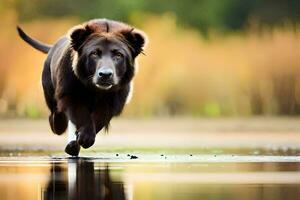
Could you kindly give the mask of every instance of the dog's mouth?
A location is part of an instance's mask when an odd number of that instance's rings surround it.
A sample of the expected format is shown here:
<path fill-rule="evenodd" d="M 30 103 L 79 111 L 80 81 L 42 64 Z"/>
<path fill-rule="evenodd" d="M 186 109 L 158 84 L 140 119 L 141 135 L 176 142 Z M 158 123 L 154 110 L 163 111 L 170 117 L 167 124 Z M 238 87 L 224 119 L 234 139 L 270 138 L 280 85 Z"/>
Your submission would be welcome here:
<path fill-rule="evenodd" d="M 114 84 L 110 82 L 98 82 L 94 85 L 98 88 L 104 90 L 108 90 L 113 87 Z"/>
<path fill-rule="evenodd" d="M 115 86 L 117 84 L 114 80 L 113 78 L 109 78 L 109 79 L 94 77 L 92 82 L 95 87 L 102 90 L 108 90 Z"/>

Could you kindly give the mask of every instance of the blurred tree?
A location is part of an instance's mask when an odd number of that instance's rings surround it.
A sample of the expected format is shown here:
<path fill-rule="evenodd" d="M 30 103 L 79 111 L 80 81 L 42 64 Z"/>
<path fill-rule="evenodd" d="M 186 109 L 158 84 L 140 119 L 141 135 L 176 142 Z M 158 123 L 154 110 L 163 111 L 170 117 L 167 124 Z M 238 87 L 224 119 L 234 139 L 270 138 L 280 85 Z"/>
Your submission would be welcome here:
<path fill-rule="evenodd" d="M 249 21 L 254 19 L 256 23 L 260 24 L 275 25 L 288 21 L 294 23 L 300 21 L 300 1 L 292 0 L 238 0 L 184 0 L 186 1 L 178 0 L 167 1 L 165 0 L 132 0 L 128 1 L 120 0 L 91 0 L 87 1 L 75 0 L 33 0 L 29 1 L 23 0 L 15 0 L 15 6 L 19 15 L 19 20 L 26 21 L 43 17 L 50 17 L 75 16 L 83 20 L 94 18 L 110 18 L 123 21 L 128 22 L 132 13 L 137 12 L 158 13 L 158 14 L 167 12 L 174 13 L 182 24 L 195 27 L 205 33 L 211 28 L 221 31 L 225 31 L 242 29 L 247 25 Z"/>

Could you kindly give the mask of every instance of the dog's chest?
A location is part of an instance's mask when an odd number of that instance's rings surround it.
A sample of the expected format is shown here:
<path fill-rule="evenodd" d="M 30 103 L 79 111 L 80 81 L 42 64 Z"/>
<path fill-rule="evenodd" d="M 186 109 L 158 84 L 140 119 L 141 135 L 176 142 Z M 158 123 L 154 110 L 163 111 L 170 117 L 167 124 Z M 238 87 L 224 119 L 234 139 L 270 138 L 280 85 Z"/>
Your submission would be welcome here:
<path fill-rule="evenodd" d="M 111 118 L 113 114 L 114 104 L 114 99 L 110 96 L 94 96 L 96 97 L 92 98 L 89 104 L 90 104 L 90 108 L 91 115 L 94 121 L 96 122 L 101 121 L 105 121 Z"/>
<path fill-rule="evenodd" d="M 93 101 L 92 106 L 90 107 L 92 115 L 93 118 L 97 121 L 101 121 L 103 120 L 108 121 L 114 116 L 119 115 L 122 111 L 125 104 L 125 98 L 123 98 L 121 97 L 123 96 L 118 93 L 112 93 L 104 96 L 96 97 Z"/>

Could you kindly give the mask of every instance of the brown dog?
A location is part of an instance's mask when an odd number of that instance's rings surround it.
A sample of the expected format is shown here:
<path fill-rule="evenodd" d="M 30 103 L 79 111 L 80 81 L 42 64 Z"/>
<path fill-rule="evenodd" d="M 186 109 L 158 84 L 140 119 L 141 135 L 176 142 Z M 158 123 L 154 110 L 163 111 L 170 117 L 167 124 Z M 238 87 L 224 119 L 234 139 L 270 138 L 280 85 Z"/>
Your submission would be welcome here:
<path fill-rule="evenodd" d="M 79 153 L 80 147 L 87 148 L 94 144 L 96 134 L 103 128 L 108 128 L 110 120 L 121 113 L 124 106 L 128 98 L 131 88 L 131 81 L 134 75 L 135 69 L 135 59 L 143 50 L 145 42 L 145 34 L 140 31 L 120 22 L 104 19 L 95 19 L 81 25 L 73 27 L 66 36 L 61 37 L 53 46 L 47 45 L 31 38 L 27 35 L 18 27 L 19 36 L 32 46 L 48 55 L 45 61 L 42 76 L 42 83 L 46 102 L 51 112 L 49 118 L 50 126 L 53 132 L 57 134 L 62 134 L 67 129 L 69 120 L 69 142 L 65 149 L 66 153 L 76 157 Z"/>

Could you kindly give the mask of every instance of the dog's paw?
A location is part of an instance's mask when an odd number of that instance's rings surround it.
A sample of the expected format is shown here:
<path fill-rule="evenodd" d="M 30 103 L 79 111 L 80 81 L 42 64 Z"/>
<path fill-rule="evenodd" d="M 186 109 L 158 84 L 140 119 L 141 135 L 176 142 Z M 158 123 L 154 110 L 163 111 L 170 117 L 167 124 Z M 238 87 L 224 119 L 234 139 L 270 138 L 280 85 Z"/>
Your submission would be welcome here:
<path fill-rule="evenodd" d="M 65 148 L 65 152 L 70 155 L 73 156 L 78 156 L 80 151 L 80 146 L 77 142 L 77 141 L 74 140 L 74 141 L 69 142 Z"/>
<path fill-rule="evenodd" d="M 54 133 L 60 135 L 66 131 L 68 125 L 68 121 L 66 115 L 63 113 L 59 113 L 55 112 L 49 116 L 49 121 L 51 129 Z"/>
<path fill-rule="evenodd" d="M 90 147 L 94 144 L 95 140 L 95 138 L 96 134 L 92 132 L 84 131 L 80 131 L 77 136 L 77 140 L 78 144 L 84 148 L 88 148 Z"/>

